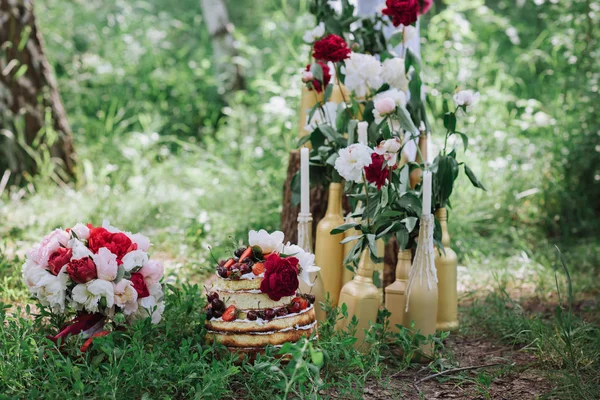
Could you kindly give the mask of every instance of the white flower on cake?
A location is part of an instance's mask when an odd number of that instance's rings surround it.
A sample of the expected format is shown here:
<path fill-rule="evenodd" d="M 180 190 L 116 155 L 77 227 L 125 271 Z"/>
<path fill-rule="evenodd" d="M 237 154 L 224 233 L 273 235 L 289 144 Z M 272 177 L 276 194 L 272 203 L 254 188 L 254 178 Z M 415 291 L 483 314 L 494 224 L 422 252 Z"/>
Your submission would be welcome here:
<path fill-rule="evenodd" d="M 405 73 L 405 61 L 401 58 L 398 57 L 394 58 L 388 59 L 383 62 L 381 76 L 384 82 L 388 83 L 391 88 L 399 89 L 403 91 L 408 91 L 408 80 Z"/>
<path fill-rule="evenodd" d="M 72 299 L 75 303 L 75 307 L 82 307 L 89 312 L 96 313 L 94 312 L 99 312 L 99 303 L 102 298 L 106 299 L 106 307 L 111 308 L 114 304 L 114 288 L 112 283 L 101 279 L 96 279 L 85 284 L 79 284 L 74 287 L 72 293 Z"/>
<path fill-rule="evenodd" d="M 371 90 L 377 90 L 382 86 L 383 82 L 381 75 L 382 67 L 379 61 L 374 56 L 352 52 L 348 60 L 345 61 L 345 86 L 359 98 L 364 98 L 369 94 Z"/>
<path fill-rule="evenodd" d="M 321 21 L 315 28 L 307 30 L 304 34 L 303 39 L 305 42 L 310 44 L 314 42 L 325 34 L 325 24 Z"/>
<path fill-rule="evenodd" d="M 374 150 L 363 144 L 357 143 L 344 148 L 339 151 L 339 156 L 335 162 L 335 168 L 337 171 L 344 179 L 358 183 L 363 182 L 363 172 L 365 167 L 370 165 L 372 161 L 371 156 Z"/>
<path fill-rule="evenodd" d="M 471 90 L 463 90 L 456 93 L 453 97 L 454 101 L 457 106 L 463 106 L 466 108 L 470 106 L 475 105 L 479 100 L 480 94 Z"/>
<path fill-rule="evenodd" d="M 139 250 L 135 250 L 128 253 L 123 257 L 122 261 L 123 261 L 122 265 L 125 270 L 129 272 L 138 267 L 142 267 L 144 265 L 148 262 L 148 254 L 143 251 Z"/>
<path fill-rule="evenodd" d="M 96 266 L 97 274 L 98 278 L 103 280 L 112 281 L 116 279 L 118 271 L 117 256 L 105 247 L 103 247 L 98 250 L 98 253 L 92 256 L 92 258 Z"/>
<path fill-rule="evenodd" d="M 130 315 L 138 310 L 138 304 L 137 299 L 138 295 L 137 292 L 133 286 L 132 282 L 126 279 L 123 279 L 114 285 L 114 300 L 116 305 L 120 307 L 125 315 Z"/>
<path fill-rule="evenodd" d="M 321 268 L 314 264 L 315 259 L 315 255 L 307 252 L 297 245 L 291 244 L 289 241 L 288 244 L 284 246 L 283 251 L 284 254 L 295 257 L 299 260 L 300 269 L 299 278 L 305 282 L 309 286 L 313 286 L 314 282 L 314 279 L 311 274 L 320 271 Z"/>
<path fill-rule="evenodd" d="M 258 231 L 251 230 L 249 233 L 249 237 L 248 241 L 250 246 L 259 246 L 265 255 L 266 254 L 276 251 L 279 252 L 283 249 L 284 233 L 280 231 L 276 231 L 270 234 L 266 230 L 262 229 Z"/>

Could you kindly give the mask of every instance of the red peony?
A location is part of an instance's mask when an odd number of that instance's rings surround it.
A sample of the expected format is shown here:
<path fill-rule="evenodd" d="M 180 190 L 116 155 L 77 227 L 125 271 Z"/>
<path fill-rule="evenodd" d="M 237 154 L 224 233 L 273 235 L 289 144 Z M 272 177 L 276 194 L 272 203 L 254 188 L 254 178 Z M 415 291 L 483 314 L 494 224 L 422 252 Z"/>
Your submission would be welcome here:
<path fill-rule="evenodd" d="M 323 80 L 322 82 L 315 78 L 311 82 L 314 89 L 319 93 L 323 92 L 323 88 L 326 88 L 329 83 L 331 79 L 331 75 L 329 66 L 326 63 L 319 61 L 316 62 L 321 66 L 323 73 Z M 311 66 L 310 64 L 306 66 L 306 71 L 310 71 Z"/>
<path fill-rule="evenodd" d="M 70 277 L 74 282 L 82 284 L 90 281 L 97 278 L 97 273 L 96 266 L 93 261 L 90 257 L 87 257 L 75 260 L 71 260 L 67 267 L 67 272 Z"/>
<path fill-rule="evenodd" d="M 372 161 L 370 165 L 365 168 L 365 175 L 368 182 L 376 184 L 378 191 L 383 186 L 384 186 L 389 175 L 389 170 L 386 162 L 384 156 L 376 153 L 372 153 L 371 157 Z"/>
<path fill-rule="evenodd" d="M 138 299 L 144 298 L 149 296 L 150 295 L 149 291 L 142 274 L 138 272 L 131 274 L 131 276 L 130 280 L 132 283 L 134 288 L 138 294 Z"/>
<path fill-rule="evenodd" d="M 313 57 L 317 60 L 328 62 L 328 61 L 337 62 L 347 59 L 351 52 L 345 40 L 339 36 L 334 34 L 330 34 L 322 39 L 315 42 L 313 49 Z"/>
<path fill-rule="evenodd" d="M 72 250 L 67 248 L 61 247 L 51 254 L 48 261 L 50 272 L 54 275 L 58 275 L 58 274 L 64 265 L 68 264 L 72 256 Z"/>
<path fill-rule="evenodd" d="M 294 295 L 299 286 L 298 275 L 298 266 L 299 260 L 295 257 L 281 258 L 278 254 L 274 253 L 267 258 L 265 265 L 265 274 L 260 286 L 261 292 L 268 294 L 269 298 L 275 301 L 279 301 L 282 297 Z"/>
<path fill-rule="evenodd" d="M 407 26 L 412 24 L 417 21 L 418 16 L 421 10 L 420 0 L 386 0 L 386 8 L 382 10 L 382 13 L 390 17 L 394 26 L 398 26 L 400 25 Z"/>
<path fill-rule="evenodd" d="M 100 248 L 105 247 L 117 256 L 117 262 L 120 266 L 122 263 L 122 258 L 129 252 L 137 249 L 137 244 L 133 243 L 129 237 L 122 232 L 112 233 L 101 227 L 96 228 L 90 227 L 90 235 L 88 241 L 88 247 L 93 253 L 97 253 Z"/>

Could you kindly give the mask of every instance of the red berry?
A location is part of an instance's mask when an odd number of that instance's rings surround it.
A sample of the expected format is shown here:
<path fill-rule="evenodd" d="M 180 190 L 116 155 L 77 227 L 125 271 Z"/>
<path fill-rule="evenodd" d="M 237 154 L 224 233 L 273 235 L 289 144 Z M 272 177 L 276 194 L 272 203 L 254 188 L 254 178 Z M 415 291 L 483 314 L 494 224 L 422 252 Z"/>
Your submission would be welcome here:
<path fill-rule="evenodd" d="M 211 301 L 211 306 L 213 310 L 217 311 L 223 311 L 225 308 L 225 303 L 217 298 Z"/>
<path fill-rule="evenodd" d="M 273 309 L 269 308 L 270 309 L 266 309 L 264 312 L 265 319 L 270 320 L 274 318 L 275 316 L 275 311 Z"/>
<path fill-rule="evenodd" d="M 218 293 L 214 292 L 211 292 L 207 294 L 207 298 L 208 302 L 212 302 L 215 299 L 219 299 L 219 297 Z"/>
<path fill-rule="evenodd" d="M 307 300 L 305 298 L 301 297 L 295 297 L 292 301 L 292 303 L 297 303 L 301 306 L 300 307 L 302 310 L 308 308 L 309 304 Z"/>
<path fill-rule="evenodd" d="M 253 321 L 257 319 L 258 317 L 257 312 L 252 310 L 251 310 L 247 312 L 247 319 Z"/>
<path fill-rule="evenodd" d="M 217 273 L 220 277 L 225 278 L 229 277 L 228 276 L 228 270 L 224 266 L 220 266 L 218 267 L 217 268 Z"/>
<path fill-rule="evenodd" d="M 292 302 L 288 307 L 289 314 L 290 313 L 298 313 L 301 311 L 301 307 L 299 303 L 295 302 Z"/>
<path fill-rule="evenodd" d="M 311 304 L 314 304 L 316 299 L 315 300 L 315 295 L 310 294 L 306 294 L 305 297 Z"/>
<path fill-rule="evenodd" d="M 235 306 L 233 305 L 232 305 L 228 307 L 223 314 L 222 317 L 224 321 L 229 322 L 235 320 L 237 317 L 237 310 Z"/>
<path fill-rule="evenodd" d="M 284 307 L 283 307 L 276 310 L 276 315 L 281 317 L 287 315 L 288 313 L 287 309 Z"/>

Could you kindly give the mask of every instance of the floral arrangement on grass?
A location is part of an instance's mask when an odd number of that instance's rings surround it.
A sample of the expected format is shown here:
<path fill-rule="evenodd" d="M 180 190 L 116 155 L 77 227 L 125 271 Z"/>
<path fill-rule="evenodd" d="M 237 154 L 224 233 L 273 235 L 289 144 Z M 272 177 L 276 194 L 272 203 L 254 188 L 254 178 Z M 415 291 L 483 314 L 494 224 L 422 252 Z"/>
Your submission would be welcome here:
<path fill-rule="evenodd" d="M 26 261 L 22 269 L 23 280 L 31 292 L 43 306 L 50 308 L 55 314 L 68 314 L 74 311 L 78 314 L 69 330 L 51 338 L 56 340 L 69 334 L 78 333 L 103 322 L 107 317 L 117 322 L 130 322 L 142 318 L 150 317 L 153 323 L 159 323 L 164 309 L 163 289 L 160 282 L 164 273 L 164 268 L 161 263 L 150 259 L 148 253 L 150 242 L 148 238 L 138 233 L 122 232 L 105 221 L 101 227 L 96 227 L 79 223 L 71 228 L 54 230 L 28 251 Z"/>

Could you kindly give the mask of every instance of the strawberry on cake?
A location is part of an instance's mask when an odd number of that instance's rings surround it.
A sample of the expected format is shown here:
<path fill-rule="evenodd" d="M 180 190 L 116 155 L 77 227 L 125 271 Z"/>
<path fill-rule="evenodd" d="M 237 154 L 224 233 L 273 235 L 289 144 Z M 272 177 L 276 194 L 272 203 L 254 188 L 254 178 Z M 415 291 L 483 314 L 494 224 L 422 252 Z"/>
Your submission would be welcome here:
<path fill-rule="evenodd" d="M 224 345 L 231 351 L 252 355 L 263 352 L 268 345 L 279 347 L 288 342 L 294 342 L 305 336 L 309 337 L 317 329 L 314 308 L 315 296 L 298 292 L 299 279 L 303 279 L 310 286 L 310 273 L 320 270 L 314 264 L 314 255 L 306 252 L 296 245 L 288 244 L 284 246 L 284 234 L 278 231 L 271 233 L 262 230 L 249 232 L 249 245 L 236 250 L 231 258 L 220 261 L 217 270 L 217 281 L 208 293 L 207 320 L 206 325 L 208 332 L 207 339 L 209 343 L 215 341 Z"/>

